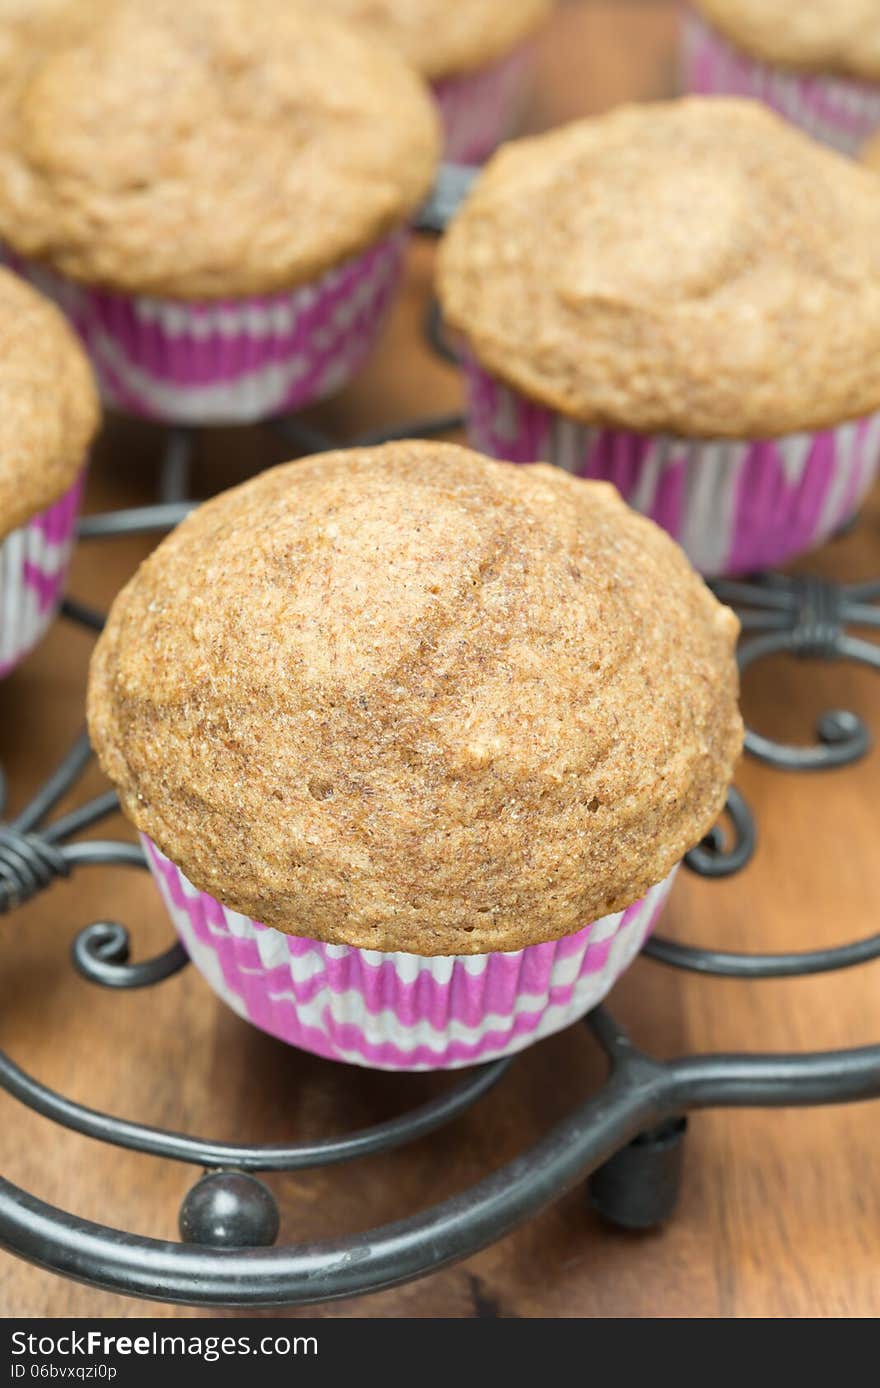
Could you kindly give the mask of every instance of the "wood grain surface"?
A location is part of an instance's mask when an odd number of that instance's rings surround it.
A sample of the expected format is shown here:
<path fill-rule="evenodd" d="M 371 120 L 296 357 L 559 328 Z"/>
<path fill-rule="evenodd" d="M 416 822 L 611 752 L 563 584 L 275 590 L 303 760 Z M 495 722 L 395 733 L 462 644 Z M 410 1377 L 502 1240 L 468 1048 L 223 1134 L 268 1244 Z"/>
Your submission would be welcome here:
<path fill-rule="evenodd" d="M 828 1111 L 701 1113 L 690 1124 L 680 1211 L 660 1232 L 629 1236 L 603 1227 L 579 1192 L 471 1261 L 399 1290 L 316 1309 L 326 1317 L 535 1317 L 872 1316 L 880 1309 L 880 1106 L 862 1105 Z M 86 870 L 0 922 L 0 1045 L 41 1079 L 80 1101 L 153 1124 L 231 1140 L 279 1141 L 338 1133 L 383 1119 L 444 1088 L 443 1077 L 372 1074 L 303 1055 L 259 1033 L 224 1009 L 192 969 L 145 993 L 113 995 L 78 979 L 67 957 L 76 930 L 98 917 L 129 923 L 140 958 L 165 946 L 171 931 L 148 880 L 135 872 Z M 876 930 L 878 885 L 877 824 L 880 760 L 876 751 L 854 769 L 799 778 L 745 763 L 737 780 L 757 813 L 760 839 L 755 862 L 735 881 L 709 884 L 682 873 L 665 919 L 666 934 L 727 948 L 784 949 L 841 942 Z M 327 1171 L 269 1178 L 283 1209 L 282 1238 L 295 1241 L 360 1230 L 421 1208 L 475 1180 L 528 1145 L 598 1081 L 599 1059 L 577 1027 L 524 1054 L 492 1095 L 446 1131 L 400 1152 Z M 640 1042 L 660 1056 L 693 1050 L 829 1048 L 880 1039 L 879 966 L 812 980 L 751 984 L 697 980 L 640 960 L 614 992 L 614 1009 Z M 0 1171 L 38 1196 L 88 1217 L 141 1233 L 174 1238 L 180 1201 L 196 1173 L 186 1167 L 108 1149 L 60 1130 L 0 1095 Z M 530 115 L 534 129 L 632 97 L 655 97 L 673 89 L 676 8 L 662 0 L 583 1 L 563 6 L 540 51 L 540 79 Z M 81 722 L 90 638 L 62 622 L 34 657 L 0 687 L 0 754 L 18 807 L 65 750 Z M 456 406 L 460 398 L 455 374 L 424 349 L 419 330 L 430 287 L 432 247 L 414 247 L 405 293 L 371 369 L 320 417 L 343 439 L 367 427 Z M 743 696 L 748 717 L 766 730 L 795 739 L 808 736 L 817 712 L 851 706 L 880 728 L 880 679 L 849 667 L 779 660 L 750 674 Z M 0 1254 L 0 1312 L 6 1315 L 188 1315 L 187 1310 L 135 1302 L 66 1282 Z M 154 498 L 158 433 L 115 420 L 106 431 L 87 499 L 93 511 Z M 200 495 L 214 491 L 285 455 L 266 433 L 242 430 L 201 440 L 195 480 Z M 74 563 L 73 592 L 105 606 L 144 553 L 146 540 L 82 545 Z M 849 537 L 828 545 L 811 567 L 835 578 L 864 578 L 880 571 L 880 492 Z M 102 787 L 92 769 L 77 797 Z M 112 820 L 107 835 L 127 832 Z"/>

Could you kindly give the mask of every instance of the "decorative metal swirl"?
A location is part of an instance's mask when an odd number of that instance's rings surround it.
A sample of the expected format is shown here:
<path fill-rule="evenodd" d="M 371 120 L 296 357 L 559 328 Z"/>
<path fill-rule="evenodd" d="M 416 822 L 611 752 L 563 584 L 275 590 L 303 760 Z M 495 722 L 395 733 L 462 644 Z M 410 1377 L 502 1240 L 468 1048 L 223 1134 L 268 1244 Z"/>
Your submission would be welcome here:
<path fill-rule="evenodd" d="M 748 954 L 699 948 L 657 936 L 648 941 L 644 949 L 645 955 L 663 964 L 689 972 L 712 976 L 756 980 L 789 978 L 828 973 L 865 964 L 880 958 L 880 934 L 875 934 L 858 941 L 818 950 L 771 954 Z"/>
<path fill-rule="evenodd" d="M 880 1046 L 811 1055 L 697 1055 L 662 1062 L 637 1049 L 603 1008 L 587 1021 L 608 1059 L 610 1074 L 597 1093 L 583 1100 L 530 1148 L 471 1187 L 407 1218 L 362 1233 L 299 1245 L 271 1246 L 278 1231 L 277 1209 L 267 1188 L 240 1170 L 211 1171 L 185 1198 L 180 1217 L 183 1244 L 130 1234 L 71 1215 L 0 1179 L 0 1245 L 45 1267 L 113 1291 L 194 1305 L 261 1306 L 304 1305 L 386 1289 L 430 1273 L 470 1255 L 507 1234 L 595 1172 L 592 1187 L 597 1204 L 619 1224 L 642 1227 L 671 1212 L 678 1178 L 669 1163 L 669 1148 L 681 1141 L 683 1112 L 714 1107 L 766 1107 L 838 1103 L 880 1097 Z M 137 1127 L 78 1108 L 50 1093 L 47 1110 L 42 1087 L 27 1078 L 23 1090 L 7 1066 L 0 1068 L 0 1083 L 38 1110 L 79 1129 L 78 1114 L 87 1113 L 91 1135 L 143 1151 L 148 1129 L 124 1135 L 113 1130 Z M 635 1141 L 640 1149 L 638 1189 L 613 1174 Z M 452 1091 L 453 1108 L 467 1086 L 488 1088 L 498 1077 L 497 1067 L 484 1067 Z M 656 1181 L 656 1201 L 646 1200 L 645 1185 Z"/>
<path fill-rule="evenodd" d="M 780 654 L 824 660 L 849 660 L 880 671 L 880 645 L 851 634 L 849 627 L 880 630 L 880 581 L 840 585 L 812 576 L 795 578 L 767 573 L 746 581 L 716 580 L 711 585 L 719 599 L 737 609 L 745 633 L 738 652 L 739 667 L 744 672 L 761 659 Z M 852 712 L 836 710 L 823 713 L 817 721 L 817 744 L 809 748 L 777 742 L 750 728 L 746 732 L 745 750 L 763 762 L 782 770 L 805 771 L 838 767 L 857 761 L 870 747 L 870 734 L 862 719 Z"/>
<path fill-rule="evenodd" d="M 189 958 L 182 944 L 176 943 L 159 956 L 139 963 L 129 963 L 131 948 L 129 931 L 117 922 L 95 922 L 79 932 L 72 945 L 72 960 L 79 973 L 90 981 L 109 988 L 130 989 L 151 986 L 180 971 L 189 963 Z"/>
<path fill-rule="evenodd" d="M 256 1172 L 304 1169 L 348 1160 L 408 1143 L 457 1118 L 499 1080 L 511 1062 L 507 1059 L 471 1070 L 438 1098 L 374 1128 L 309 1144 L 252 1145 L 223 1143 L 167 1132 L 90 1109 L 47 1088 L 0 1052 L 0 1088 L 50 1120 L 105 1143 L 202 1166 L 207 1172 L 185 1196 L 178 1216 L 182 1244 L 148 1239 L 74 1218 L 0 1179 L 0 1244 L 44 1266 L 123 1293 L 205 1305 L 264 1305 L 301 1304 L 380 1289 L 433 1271 L 499 1238 L 583 1179 L 588 1181 L 591 1200 L 605 1217 L 626 1228 L 650 1227 L 670 1216 L 677 1199 L 686 1111 L 713 1106 L 823 1104 L 880 1096 L 880 1047 L 811 1055 L 696 1056 L 661 1062 L 636 1049 L 604 1008 L 587 1020 L 611 1064 L 608 1080 L 531 1149 L 470 1189 L 410 1218 L 366 1233 L 304 1247 L 274 1246 L 280 1229 L 277 1203 Z M 70 837 L 117 808 L 114 794 L 105 794 L 47 825 L 44 821 L 84 768 L 90 751 L 83 735 L 30 805 L 0 835 L 7 861 L 16 863 L 15 890 L 40 890 L 79 862 L 144 864 L 140 849 L 127 843 L 68 843 Z M 187 963 L 179 945 L 143 964 L 131 964 L 128 932 L 115 922 L 96 922 L 78 934 L 72 951 L 76 967 L 92 981 L 115 988 L 155 984 Z M 750 959 L 654 940 L 646 952 L 664 962 L 700 971 L 762 977 L 841 967 L 880 955 L 880 940 L 829 952 Z M 727 804 L 729 831 L 717 828 L 687 858 L 692 870 L 717 879 L 745 866 L 754 846 L 754 824 L 744 800 L 733 790 Z"/>
<path fill-rule="evenodd" d="M 433 1132 L 477 1102 L 507 1071 L 509 1059 L 468 1071 L 437 1098 L 381 1125 L 308 1144 L 258 1145 L 218 1142 L 154 1128 L 91 1109 L 48 1089 L 0 1052 L 0 1088 L 49 1120 L 108 1144 L 208 1168 L 183 1201 L 179 1221 L 182 1243 L 145 1238 L 73 1216 L 0 1179 L 0 1245 L 55 1272 L 126 1294 L 199 1305 L 301 1305 L 388 1288 L 460 1260 L 507 1233 L 588 1177 L 593 1203 L 617 1225 L 646 1228 L 669 1216 L 676 1200 L 685 1112 L 713 1106 L 783 1106 L 838 1103 L 880 1097 L 880 1046 L 820 1054 L 690 1056 L 662 1062 L 637 1049 L 603 1008 L 587 1020 L 610 1065 L 607 1079 L 532 1147 L 472 1187 L 407 1219 L 361 1233 L 312 1244 L 273 1247 L 279 1231 L 278 1206 L 256 1172 L 302 1170 L 388 1150 Z M 716 587 L 722 599 L 747 606 L 741 667 L 778 650 L 880 664 L 877 648 L 849 636 L 845 625 L 880 626 L 880 583 L 833 589 L 833 585 L 772 579 Z M 145 867 L 142 851 L 131 843 L 70 840 L 118 807 L 110 792 L 49 823 L 49 815 L 83 770 L 91 754 L 84 734 L 25 810 L 0 828 L 0 912 L 24 901 L 80 865 L 108 863 Z M 880 957 L 880 936 L 834 949 L 791 955 L 744 956 L 700 949 L 655 937 L 645 952 L 661 962 L 692 971 L 752 978 L 779 977 L 846 967 Z M 113 988 L 149 987 L 183 967 L 188 959 L 178 944 L 151 960 L 132 964 L 129 932 L 115 921 L 98 921 L 81 930 L 73 943 L 73 964 L 90 981 Z M 161 467 L 163 504 L 84 519 L 79 534 L 85 539 L 170 529 L 187 514 L 193 431 L 171 430 Z M 726 809 L 728 827 L 717 826 L 686 858 L 691 870 L 717 880 L 743 868 L 754 850 L 755 828 L 746 803 L 732 790 Z M 779 754 L 849 753 L 811 764 L 843 764 L 867 743 L 867 732 L 853 714 L 833 714 L 820 721 L 821 749 L 780 749 L 750 731 L 750 750 L 779 766 Z M 462 197 L 468 178 L 447 177 L 420 224 L 437 231 Z M 309 452 L 337 446 L 334 440 L 296 419 L 271 424 L 286 443 Z M 363 442 L 450 430 L 461 421 L 442 415 L 369 436 Z M 101 615 L 71 598 L 65 615 L 97 632 Z M 5 782 L 0 771 L 0 821 L 5 811 Z"/>
<path fill-rule="evenodd" d="M 729 788 L 725 810 L 733 836 L 725 835 L 722 825 L 716 825 L 700 844 L 686 854 L 685 863 L 693 871 L 704 877 L 717 878 L 729 876 L 743 869 L 753 856 L 756 840 L 756 833 L 754 820 L 748 805 L 739 791 L 734 787 Z"/>
<path fill-rule="evenodd" d="M 10 825 L 0 824 L 0 913 L 23 904 L 49 885 L 55 877 L 66 877 L 70 870 L 62 851 L 35 834 L 24 833 Z"/>
<path fill-rule="evenodd" d="M 118 810 L 116 793 L 106 792 L 50 823 L 45 823 L 55 805 L 70 790 L 92 756 L 86 732 L 82 732 L 48 782 L 14 821 L 0 823 L 0 914 L 20 906 L 80 866 L 114 865 L 146 868 L 144 853 L 138 845 L 119 841 L 69 842 L 78 834 Z M 129 964 L 130 942 L 126 928 L 114 923 L 98 922 L 84 928 L 75 939 L 72 950 L 74 965 L 88 980 L 115 988 L 137 988 L 154 984 L 185 967 L 189 957 L 178 943 L 154 959 Z M 0 773 L 0 817 L 6 808 L 6 779 Z"/>

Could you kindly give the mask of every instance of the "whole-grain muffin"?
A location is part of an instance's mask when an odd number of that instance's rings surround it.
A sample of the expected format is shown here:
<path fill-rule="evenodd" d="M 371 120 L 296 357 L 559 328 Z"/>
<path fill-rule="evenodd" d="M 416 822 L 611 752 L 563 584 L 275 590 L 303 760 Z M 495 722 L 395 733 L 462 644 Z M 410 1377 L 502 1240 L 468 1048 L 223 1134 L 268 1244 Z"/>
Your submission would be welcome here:
<path fill-rule="evenodd" d="M 86 357 L 58 309 L 9 272 L 0 268 L 0 541 L 58 500 L 72 487 L 80 472 L 99 421 L 96 390 Z"/>
<path fill-rule="evenodd" d="M 843 73 L 871 80 L 880 79 L 880 7 L 875 0 L 798 0 L 794 4 L 789 0 L 692 0 L 694 7 L 735 44 L 750 54 L 771 63 L 803 70 Z"/>
<path fill-rule="evenodd" d="M 5 34 L 0 91 L 0 235 L 15 251 L 86 283 L 187 300 L 261 294 L 305 283 L 403 223 L 429 189 L 437 148 L 435 121 L 426 92 L 401 58 L 352 28 L 279 0 L 118 0 L 86 6 L 94 22 L 42 28 L 40 46 L 26 29 Z"/>
<path fill-rule="evenodd" d="M 35 645 L 52 620 L 60 601 L 73 541 L 88 448 L 98 425 L 97 391 L 85 355 L 58 309 L 9 272 L 0 268 L 0 677 L 5 676 Z"/>
<path fill-rule="evenodd" d="M 694 98 L 618 110 L 505 146 L 483 172 L 440 248 L 439 290 L 447 320 L 462 335 L 472 371 L 472 441 L 489 453 L 521 460 L 544 456 L 589 476 L 606 477 L 679 537 L 705 573 L 778 563 L 823 538 L 854 511 L 876 467 L 880 370 L 880 186 L 870 173 L 817 144 L 756 102 Z M 661 497 L 656 486 L 679 463 L 688 473 Z M 724 439 L 749 444 L 746 449 L 720 448 Z"/>
<path fill-rule="evenodd" d="M 203 505 L 160 545 L 117 599 L 92 659 L 88 719 L 94 746 L 128 816 L 194 887 L 261 925 L 316 941 L 425 956 L 486 954 L 559 939 L 642 898 L 708 830 L 721 808 L 742 737 L 733 649 L 738 629 L 666 535 L 627 508 L 612 488 L 575 481 L 551 466 L 512 469 L 450 444 L 408 442 L 316 457 L 275 469 Z"/>
<path fill-rule="evenodd" d="M 682 73 L 684 90 L 707 95 L 736 95 L 758 98 L 816 138 L 852 156 L 872 130 L 880 126 L 880 8 L 875 0 L 747 0 L 693 0 L 694 8 L 686 11 L 682 33 Z"/>
<path fill-rule="evenodd" d="M 54 8 L 43 0 L 26 20 L 0 22 L 0 236 L 9 263 L 61 303 L 91 351 L 106 401 L 127 412 L 180 424 L 247 422 L 302 408 L 340 389 L 355 374 L 373 346 L 395 292 L 411 215 L 429 189 L 440 145 L 435 103 L 421 79 L 395 51 L 355 27 L 283 0 L 91 0 Z"/>
<path fill-rule="evenodd" d="M 524 104 L 532 68 L 532 38 L 552 8 L 552 0 L 432 0 L 327 0 L 326 8 L 373 33 L 397 49 L 431 83 L 441 117 L 445 157 L 452 162 L 480 163 L 515 129 Z"/>
<path fill-rule="evenodd" d="M 585 421 L 688 435 L 743 437 L 825 427 L 878 409 L 880 398 L 880 190 L 866 172 L 819 146 L 756 102 L 694 99 L 627 107 L 504 147 L 488 166 L 442 242 L 438 283 L 446 317 L 485 365 L 535 398 Z"/>

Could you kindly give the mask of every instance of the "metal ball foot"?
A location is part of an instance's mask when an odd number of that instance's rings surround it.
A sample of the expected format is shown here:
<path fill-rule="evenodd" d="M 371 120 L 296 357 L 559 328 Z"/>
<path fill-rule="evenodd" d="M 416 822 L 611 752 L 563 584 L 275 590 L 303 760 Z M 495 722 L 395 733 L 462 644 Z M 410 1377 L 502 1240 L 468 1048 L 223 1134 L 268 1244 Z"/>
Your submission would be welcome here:
<path fill-rule="evenodd" d="M 206 1173 L 186 1196 L 180 1209 L 179 1228 L 183 1242 L 207 1247 L 240 1249 L 272 1246 L 276 1240 L 280 1225 L 279 1211 L 273 1194 L 263 1182 L 245 1173 L 232 1171 Z"/>
<path fill-rule="evenodd" d="M 606 1162 L 588 1179 L 588 1191 L 591 1204 L 609 1222 L 625 1229 L 644 1230 L 656 1227 L 671 1217 L 677 1205 L 680 1187 L 682 1162 L 682 1141 L 687 1125 L 686 1117 L 678 1117 L 649 1132 L 640 1135 Z"/>

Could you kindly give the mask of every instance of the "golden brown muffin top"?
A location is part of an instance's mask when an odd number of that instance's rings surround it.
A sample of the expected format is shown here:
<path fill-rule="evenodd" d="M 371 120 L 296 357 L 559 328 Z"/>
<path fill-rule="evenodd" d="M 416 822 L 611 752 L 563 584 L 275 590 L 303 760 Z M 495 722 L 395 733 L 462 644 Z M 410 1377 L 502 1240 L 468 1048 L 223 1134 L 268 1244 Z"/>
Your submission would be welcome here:
<path fill-rule="evenodd" d="M 325 0 L 327 12 L 357 21 L 394 46 L 424 75 L 434 79 L 471 72 L 504 56 L 534 32 L 552 9 L 552 0 L 361 0 Z"/>
<path fill-rule="evenodd" d="M 563 936 L 642 897 L 706 833 L 721 809 L 742 738 L 733 648 L 738 628 L 664 531 L 629 510 L 608 484 L 581 482 L 546 464 L 514 467 L 445 443 L 406 442 L 335 453 L 281 466 L 203 505 L 158 547 L 117 599 L 93 660 L 88 698 L 91 739 L 128 815 L 198 887 L 243 913 L 287 933 L 365 948 L 442 955 L 507 951 Z"/>
<path fill-rule="evenodd" d="M 693 98 L 625 108 L 506 146 L 491 160 L 443 241 L 438 284 L 446 316 L 485 367 L 535 399 L 586 422 L 696 436 L 768 436 L 832 426 L 880 408 L 880 184 L 866 170 L 819 145 L 759 104 L 741 100 Z"/>
<path fill-rule="evenodd" d="M 0 268 L 0 540 L 62 496 L 76 478 L 98 425 L 99 410 L 95 385 L 85 354 L 60 312 L 21 279 Z"/>
<path fill-rule="evenodd" d="M 754 56 L 772 63 L 804 70 L 835 72 L 870 79 L 880 78 L 880 3 L 876 0 L 693 0 L 695 6 L 735 44 Z"/>
<path fill-rule="evenodd" d="M 437 118 L 425 86 L 398 54 L 356 29 L 280 0 L 86 0 L 52 22 L 0 25 L 0 235 L 23 254 L 48 263 L 69 277 L 126 291 L 187 299 L 261 294 L 305 283 L 404 223 L 429 189 L 438 150 Z"/>

